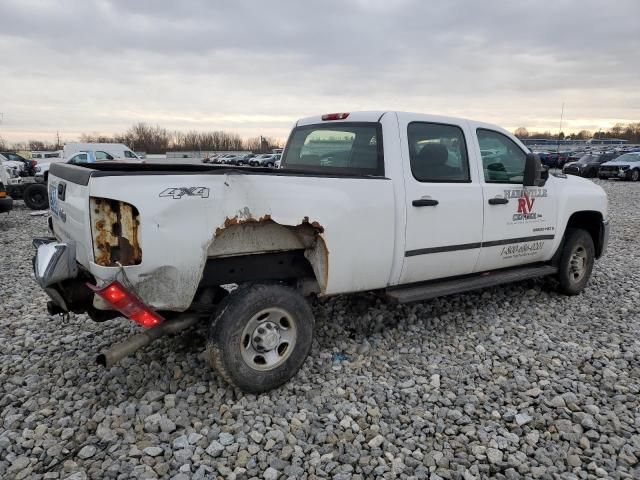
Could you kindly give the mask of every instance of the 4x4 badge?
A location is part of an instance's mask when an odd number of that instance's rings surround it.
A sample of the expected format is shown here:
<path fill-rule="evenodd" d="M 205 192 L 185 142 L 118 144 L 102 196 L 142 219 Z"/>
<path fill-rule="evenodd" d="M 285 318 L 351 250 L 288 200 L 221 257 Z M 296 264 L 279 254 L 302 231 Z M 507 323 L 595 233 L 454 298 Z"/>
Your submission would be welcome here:
<path fill-rule="evenodd" d="M 164 190 L 159 194 L 159 197 L 170 197 L 174 199 L 179 199 L 186 195 L 187 196 L 198 196 L 202 198 L 209 198 L 209 188 L 205 187 L 172 187 Z"/>

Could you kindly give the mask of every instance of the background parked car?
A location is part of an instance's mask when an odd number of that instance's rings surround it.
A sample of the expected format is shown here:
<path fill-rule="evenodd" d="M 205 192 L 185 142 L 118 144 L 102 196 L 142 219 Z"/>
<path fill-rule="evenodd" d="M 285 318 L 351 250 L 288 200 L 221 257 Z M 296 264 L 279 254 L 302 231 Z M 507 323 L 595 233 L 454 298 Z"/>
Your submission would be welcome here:
<path fill-rule="evenodd" d="M 588 178 L 594 178 L 598 176 L 598 172 L 601 164 L 612 160 L 619 156 L 616 152 L 593 152 L 584 155 L 577 161 L 566 163 L 562 171 L 566 174 L 576 175 Z"/>
<path fill-rule="evenodd" d="M 640 152 L 635 152 L 633 153 L 626 153 L 611 161 L 603 163 L 600 167 L 598 175 L 600 179 L 613 178 L 617 178 L 635 181 L 640 181 Z"/>
<path fill-rule="evenodd" d="M 241 154 L 236 156 L 234 164 L 239 166 L 248 165 L 250 164 L 251 159 L 255 157 L 256 155 L 252 153 L 247 153 L 249 154 Z"/>
<path fill-rule="evenodd" d="M 251 165 L 256 166 L 269 167 L 273 167 L 275 163 L 275 154 L 260 154 L 253 158 Z"/>
<path fill-rule="evenodd" d="M 58 150 L 56 151 L 34 151 L 30 152 L 31 154 L 31 159 L 38 161 L 43 161 L 47 160 L 54 158 L 63 158 L 63 150 Z"/>
<path fill-rule="evenodd" d="M 13 200 L 8 194 L 5 185 L 5 183 L 9 181 L 9 175 L 1 161 L 0 162 L 0 213 L 8 212 L 12 209 L 13 205 Z"/>
<path fill-rule="evenodd" d="M 23 177 L 35 175 L 35 168 L 38 161 L 27 159 L 16 153 L 4 151 L 0 153 L 5 160 L 8 164 L 16 166 L 19 168 L 19 175 Z"/>

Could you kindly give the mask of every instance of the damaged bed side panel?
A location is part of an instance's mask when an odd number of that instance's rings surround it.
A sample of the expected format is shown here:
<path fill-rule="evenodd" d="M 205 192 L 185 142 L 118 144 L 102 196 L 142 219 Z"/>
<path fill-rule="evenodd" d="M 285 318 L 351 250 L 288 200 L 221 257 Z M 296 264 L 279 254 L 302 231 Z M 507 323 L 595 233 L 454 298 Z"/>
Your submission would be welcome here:
<path fill-rule="evenodd" d="M 137 209 L 137 249 L 133 233 L 136 215 L 131 209 L 131 230 L 126 232 L 112 228 L 119 216 L 109 211 L 100 234 L 94 238 L 109 248 L 109 255 L 97 256 L 90 264 L 91 273 L 103 282 L 112 280 L 120 267 L 106 266 L 99 263 L 112 265 L 116 260 L 116 251 L 122 264 L 122 244 L 126 245 L 125 259 L 136 262 L 123 267 L 127 278 L 143 301 L 160 310 L 184 311 L 189 308 L 209 258 L 303 249 L 324 294 L 384 288 L 389 282 L 394 246 L 394 206 L 392 181 L 385 179 L 339 178 L 300 176 L 233 174 L 221 175 L 177 175 L 99 177 L 91 179 L 91 196 L 97 198 L 115 198 Z M 158 196 L 166 188 L 207 188 L 208 196 L 185 195 L 179 198 Z M 120 206 L 120 225 L 124 216 L 129 216 Z"/>

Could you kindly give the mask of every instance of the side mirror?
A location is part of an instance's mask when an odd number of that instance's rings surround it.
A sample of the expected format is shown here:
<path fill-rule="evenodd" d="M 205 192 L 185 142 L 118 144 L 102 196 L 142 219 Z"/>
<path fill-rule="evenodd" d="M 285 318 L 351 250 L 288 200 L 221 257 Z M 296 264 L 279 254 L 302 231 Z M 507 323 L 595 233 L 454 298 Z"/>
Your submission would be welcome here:
<path fill-rule="evenodd" d="M 544 185 L 546 181 L 546 178 L 543 178 L 543 170 L 542 165 L 538 157 L 534 153 L 530 153 L 526 155 L 525 165 L 523 179 L 523 186 L 537 186 L 539 187 Z M 548 173 L 547 176 L 548 179 Z"/>

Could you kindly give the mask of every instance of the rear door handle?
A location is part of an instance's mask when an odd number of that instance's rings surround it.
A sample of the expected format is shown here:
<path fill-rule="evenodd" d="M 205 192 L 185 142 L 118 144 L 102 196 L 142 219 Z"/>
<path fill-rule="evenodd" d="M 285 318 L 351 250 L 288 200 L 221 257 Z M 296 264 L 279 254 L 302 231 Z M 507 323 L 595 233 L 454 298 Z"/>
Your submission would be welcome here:
<path fill-rule="evenodd" d="M 429 206 L 436 206 L 440 203 L 436 200 L 430 199 L 418 199 L 412 201 L 412 205 L 416 207 Z"/>
<path fill-rule="evenodd" d="M 488 200 L 488 203 L 491 205 L 506 204 L 510 201 L 509 200 L 505 198 L 495 197 L 497 198 L 492 198 Z"/>

